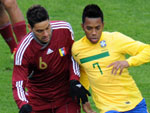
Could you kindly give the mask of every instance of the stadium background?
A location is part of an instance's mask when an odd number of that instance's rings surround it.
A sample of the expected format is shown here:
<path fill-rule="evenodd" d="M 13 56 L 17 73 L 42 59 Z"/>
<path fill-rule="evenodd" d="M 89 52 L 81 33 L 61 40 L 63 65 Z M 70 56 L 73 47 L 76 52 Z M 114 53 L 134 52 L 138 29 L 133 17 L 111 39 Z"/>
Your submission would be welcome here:
<path fill-rule="evenodd" d="M 73 28 L 75 36 L 75 40 L 77 40 L 83 36 L 84 34 L 81 28 L 81 17 L 83 9 L 87 4 L 91 3 L 95 3 L 99 5 L 103 11 L 104 13 L 104 19 L 105 25 L 104 30 L 107 31 L 118 31 L 123 33 L 137 40 L 150 44 L 150 29 L 150 1 L 148 0 L 17 0 L 18 4 L 24 15 L 26 20 L 26 12 L 29 7 L 34 4 L 40 4 L 43 6 L 48 10 L 50 17 L 51 20 L 62 20 L 70 22 Z M 11 80 L 12 76 L 13 60 L 11 59 L 11 55 L 9 49 L 7 45 L 4 41 L 0 35 L 0 113 L 18 113 L 18 109 L 13 99 L 12 92 Z M 131 74 L 135 80 L 138 86 L 141 91 L 143 96 L 146 100 L 148 107 L 149 111 L 150 109 L 150 75 L 150 63 L 137 67 L 131 67 L 129 70 Z M 97 111 L 93 102 L 92 102 L 92 98 L 90 98 L 91 103 L 92 103 L 92 107 Z"/>

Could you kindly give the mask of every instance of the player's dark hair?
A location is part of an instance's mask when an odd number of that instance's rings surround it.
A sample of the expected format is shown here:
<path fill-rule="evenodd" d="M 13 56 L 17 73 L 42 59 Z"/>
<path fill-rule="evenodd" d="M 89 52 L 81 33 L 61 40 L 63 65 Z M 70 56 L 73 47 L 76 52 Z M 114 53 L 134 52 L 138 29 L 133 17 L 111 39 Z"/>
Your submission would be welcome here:
<path fill-rule="evenodd" d="M 35 5 L 31 6 L 28 10 L 26 16 L 27 14 L 27 18 L 28 22 L 32 28 L 33 28 L 35 24 L 49 19 L 49 17 L 48 13 L 45 8 L 40 5 Z"/>
<path fill-rule="evenodd" d="M 103 23 L 103 13 L 99 6 L 95 4 L 90 4 L 86 6 L 83 11 L 82 18 L 82 24 L 83 22 L 84 24 L 85 20 L 86 17 L 91 18 L 99 18 L 100 17 Z"/>

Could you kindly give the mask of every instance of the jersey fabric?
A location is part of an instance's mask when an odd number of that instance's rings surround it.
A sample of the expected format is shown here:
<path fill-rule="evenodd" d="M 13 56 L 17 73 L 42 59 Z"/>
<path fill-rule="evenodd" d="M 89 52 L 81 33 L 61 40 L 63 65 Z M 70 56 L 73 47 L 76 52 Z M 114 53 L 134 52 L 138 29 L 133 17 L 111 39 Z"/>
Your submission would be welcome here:
<path fill-rule="evenodd" d="M 148 113 L 148 112 L 147 108 L 146 103 L 144 98 L 134 109 L 124 112 L 120 112 L 112 110 L 105 113 Z"/>
<path fill-rule="evenodd" d="M 53 109 L 51 109 L 41 110 L 37 112 L 38 111 L 33 111 L 30 113 L 80 113 L 81 109 L 80 111 L 80 106 L 78 104 L 77 105 L 75 101 L 71 101 L 71 102 L 64 104 L 61 106 L 57 108 Z"/>
<path fill-rule="evenodd" d="M 40 110 L 55 108 L 64 104 L 67 103 L 72 100 L 70 96 L 69 95 L 69 79 L 74 79 L 78 80 L 80 74 L 79 73 L 78 66 L 71 55 L 71 51 L 72 43 L 74 42 L 73 33 L 72 29 L 69 23 L 61 21 L 51 21 L 50 24 L 52 29 L 52 33 L 50 42 L 46 44 L 42 44 L 36 37 L 33 32 L 30 33 L 26 35 L 26 36 L 22 41 L 16 51 L 14 65 L 12 82 L 13 88 L 13 92 L 14 98 L 19 108 L 23 105 L 29 103 L 35 111 Z M 27 87 L 27 93 L 25 93 L 25 87 Z"/>
<path fill-rule="evenodd" d="M 138 41 L 136 41 L 118 32 L 103 32 L 101 37 L 98 43 L 94 44 L 91 43 L 85 36 L 79 40 L 74 43 L 72 49 L 72 53 L 75 60 L 79 63 L 81 71 L 80 74 L 81 74 L 81 78 L 80 80 L 83 85 L 87 88 L 89 87 L 89 82 L 92 90 L 92 96 L 94 101 L 96 105 L 101 111 L 101 113 L 105 113 L 105 112 L 110 110 L 123 111 L 127 111 L 132 109 L 138 104 L 142 101 L 143 98 L 133 79 L 131 75 L 129 74 L 127 69 L 124 69 L 121 75 L 120 76 L 118 71 L 117 75 L 111 75 L 112 67 L 108 68 L 107 66 L 112 63 L 116 61 L 120 61 L 125 60 L 129 63 L 130 66 L 137 66 L 139 65 L 150 61 L 150 46 Z M 127 59 L 125 58 L 125 54 L 128 54 L 132 56 Z"/>

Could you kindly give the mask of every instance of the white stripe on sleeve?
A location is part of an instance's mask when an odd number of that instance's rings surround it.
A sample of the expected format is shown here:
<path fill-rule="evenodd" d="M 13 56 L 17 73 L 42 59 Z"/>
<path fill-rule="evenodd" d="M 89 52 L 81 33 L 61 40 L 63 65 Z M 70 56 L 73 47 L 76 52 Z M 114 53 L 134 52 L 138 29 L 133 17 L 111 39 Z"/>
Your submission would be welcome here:
<path fill-rule="evenodd" d="M 23 81 L 18 81 L 16 82 L 17 94 L 18 96 L 21 101 L 26 101 L 28 104 L 28 100 L 26 99 L 24 90 L 22 86 L 23 85 Z"/>
<path fill-rule="evenodd" d="M 78 63 L 75 61 L 73 57 L 71 57 L 72 62 L 73 66 L 73 70 L 75 74 L 79 77 L 80 77 L 80 72 Z"/>

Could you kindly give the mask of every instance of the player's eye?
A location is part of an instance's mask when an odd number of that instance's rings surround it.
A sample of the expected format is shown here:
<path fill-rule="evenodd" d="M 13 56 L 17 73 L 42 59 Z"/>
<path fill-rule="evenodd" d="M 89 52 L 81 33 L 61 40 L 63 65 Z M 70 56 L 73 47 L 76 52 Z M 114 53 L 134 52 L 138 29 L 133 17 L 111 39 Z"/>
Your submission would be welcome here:
<path fill-rule="evenodd" d="M 37 30 L 38 33 L 42 33 L 44 31 L 42 30 Z"/>
<path fill-rule="evenodd" d="M 98 26 L 97 25 L 96 30 L 100 30 L 100 26 Z"/>
<path fill-rule="evenodd" d="M 88 30 L 92 30 L 92 27 L 88 26 L 85 28 Z"/>

